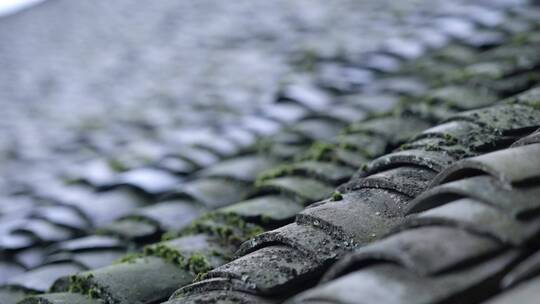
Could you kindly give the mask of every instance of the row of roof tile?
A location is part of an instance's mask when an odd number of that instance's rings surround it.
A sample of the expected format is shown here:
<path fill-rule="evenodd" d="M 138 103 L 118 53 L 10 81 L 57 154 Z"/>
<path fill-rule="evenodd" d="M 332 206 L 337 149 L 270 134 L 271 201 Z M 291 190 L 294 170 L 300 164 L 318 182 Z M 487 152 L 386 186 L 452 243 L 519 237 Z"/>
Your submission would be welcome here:
<path fill-rule="evenodd" d="M 439 89 L 428 91 L 413 84 L 431 82 L 433 78 L 420 82 L 406 74 L 381 79 L 375 86 L 389 85 L 385 90 L 410 98 L 390 114 L 369 114 L 372 102 L 380 100 L 369 96 L 359 103 L 349 102 L 334 108 L 346 111 L 314 111 L 302 106 L 306 114 L 290 120 L 299 122 L 274 136 L 269 144 L 262 145 L 265 153 L 235 157 L 215 164 L 198 165 L 206 168 L 186 178 L 175 191 L 154 190 L 161 187 L 146 184 L 144 180 L 156 180 L 129 172 L 118 185 L 99 185 L 112 191 L 133 192 L 120 185 L 129 185 L 145 192 L 144 198 L 167 192 L 165 199 L 154 204 L 138 204 L 132 199 L 125 200 L 129 205 L 120 217 L 117 206 L 106 212 L 111 220 L 96 225 L 94 220 L 105 215 L 92 215 L 76 210 L 100 229 L 101 234 L 77 240 L 67 240 L 74 236 L 87 234 L 88 228 L 71 235 L 45 232 L 39 242 L 30 244 L 31 249 L 53 243 L 56 248 L 45 257 L 45 265 L 10 279 L 1 292 L 9 304 L 29 293 L 51 290 L 57 292 L 27 299 L 28 304 L 40 301 L 54 303 L 152 303 L 165 299 L 177 288 L 192 282 L 196 276 L 212 269 L 206 276 L 212 278 L 179 290 L 170 302 L 187 301 L 186 297 L 196 299 L 225 299 L 251 302 L 264 301 L 256 295 L 267 295 L 272 299 L 285 297 L 296 291 L 290 286 L 308 287 L 329 262 L 358 246 L 378 238 L 402 220 L 410 200 L 424 191 L 432 178 L 454 161 L 504 147 L 538 124 L 538 115 L 534 107 L 510 104 L 454 115 L 457 111 L 478 108 L 534 85 L 534 78 L 527 76 L 539 63 L 534 53 L 504 51 L 514 46 L 505 46 L 472 56 L 493 63 L 488 72 L 502 59 L 527 63 L 507 66 L 494 78 L 500 85 L 475 80 L 484 77 L 485 69 L 464 67 L 465 62 L 444 54 L 452 48 L 437 53 L 433 58 L 446 57 L 445 63 L 454 67 L 454 75 L 466 70 L 465 76 L 437 77 Z M 330 196 L 334 189 L 367 161 L 394 149 L 413 136 L 401 150 L 372 161 L 331 199 L 313 205 L 295 217 L 304 207 Z M 146 247 L 145 253 L 126 258 L 121 262 L 103 268 L 127 251 L 155 241 L 167 230 L 170 240 Z M 258 236 L 243 244 L 236 256 L 243 256 L 223 266 L 231 258 L 239 243 L 264 229 L 271 229 L 290 222 L 296 218 L 295 222 Z M 258 174 L 300 154 L 314 141 L 319 141 L 301 161 Z M 414 136 L 440 119 L 448 119 L 445 124 Z M 334 140 L 342 127 L 363 116 L 367 118 L 351 125 Z M 534 35 L 519 42 L 532 45 L 537 44 Z M 45 226 L 57 228 L 54 219 L 47 219 Z M 201 217 L 203 212 L 217 208 L 217 213 Z M 283 100 L 298 101 L 293 92 Z M 516 78 L 528 80 L 514 86 Z M 45 228 L 30 229 L 34 235 Z M 13 250 L 16 258 L 23 248 Z M 357 200 L 367 200 L 365 204 L 357 204 Z M 466 50 L 470 47 L 460 46 L 454 48 Z M 90 210 L 105 210 L 94 206 Z M 221 291 L 225 286 L 233 291 Z"/>

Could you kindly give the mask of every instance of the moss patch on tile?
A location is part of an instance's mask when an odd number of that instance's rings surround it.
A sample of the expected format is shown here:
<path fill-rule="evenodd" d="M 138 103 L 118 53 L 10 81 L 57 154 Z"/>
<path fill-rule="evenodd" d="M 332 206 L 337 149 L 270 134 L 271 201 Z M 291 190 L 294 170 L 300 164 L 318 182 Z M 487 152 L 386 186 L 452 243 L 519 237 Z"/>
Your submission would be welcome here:
<path fill-rule="evenodd" d="M 94 276 L 90 273 L 91 274 L 80 274 L 71 276 L 69 280 L 70 282 L 69 288 L 69 292 L 76 293 L 80 293 L 86 295 L 91 299 L 99 299 L 103 300 L 105 304 L 116 304 L 121 302 L 114 298 L 105 288 L 94 283 L 93 280 Z"/>
<path fill-rule="evenodd" d="M 227 245 L 239 246 L 243 242 L 265 231 L 262 227 L 245 221 L 239 216 L 233 213 L 210 212 L 195 221 L 188 227 L 179 232 L 169 232 L 165 237 L 168 239 L 186 235 L 192 235 L 202 233 L 208 234 L 217 237 L 222 244 Z"/>

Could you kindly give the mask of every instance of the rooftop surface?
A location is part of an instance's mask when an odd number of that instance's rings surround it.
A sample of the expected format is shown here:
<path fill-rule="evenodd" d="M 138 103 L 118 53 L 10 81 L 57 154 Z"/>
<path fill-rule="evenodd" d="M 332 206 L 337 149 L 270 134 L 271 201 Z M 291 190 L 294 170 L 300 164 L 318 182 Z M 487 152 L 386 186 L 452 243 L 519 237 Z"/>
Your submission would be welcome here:
<path fill-rule="evenodd" d="M 540 9 L 522 1 L 352 1 L 297 1 L 186 2 L 88 1 L 53 0 L 0 20 L 0 55 L 0 63 L 7 68 L 0 74 L 3 131 L 0 213 L 0 303 L 176 304 L 187 303 L 535 303 L 538 281 L 540 164 Z"/>

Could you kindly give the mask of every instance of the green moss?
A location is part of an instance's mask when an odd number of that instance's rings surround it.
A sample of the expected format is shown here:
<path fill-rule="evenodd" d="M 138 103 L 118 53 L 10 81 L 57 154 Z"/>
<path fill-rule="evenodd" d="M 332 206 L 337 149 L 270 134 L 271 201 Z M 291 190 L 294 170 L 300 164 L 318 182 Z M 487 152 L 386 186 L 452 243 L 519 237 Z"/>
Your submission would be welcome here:
<path fill-rule="evenodd" d="M 106 235 L 110 235 L 111 233 L 107 229 L 103 228 L 97 228 L 94 232 L 95 235 L 99 235 L 101 236 Z"/>
<path fill-rule="evenodd" d="M 254 185 L 258 188 L 264 186 L 265 186 L 266 182 L 273 179 L 285 176 L 294 176 L 292 175 L 308 176 L 317 175 L 317 169 L 314 169 L 309 165 L 315 161 L 309 160 L 305 161 L 303 160 L 298 162 L 290 164 L 285 164 L 273 169 L 266 171 L 259 175 Z M 309 155 L 305 157 L 309 159 Z"/>
<path fill-rule="evenodd" d="M 407 143 L 400 145 L 397 149 L 397 151 L 403 151 L 411 149 L 412 145 L 408 143 Z M 366 171 L 362 169 L 364 168 L 362 168 L 360 169 L 363 171 Z"/>
<path fill-rule="evenodd" d="M 515 35 L 512 39 L 511 43 L 514 44 L 518 45 L 522 45 L 528 42 L 528 35 L 524 33 L 520 33 L 520 34 Z"/>
<path fill-rule="evenodd" d="M 290 165 L 285 164 L 272 169 L 267 170 L 258 175 L 255 184 L 256 187 L 260 187 L 265 181 L 278 177 L 291 174 L 294 170 L 294 168 Z"/>
<path fill-rule="evenodd" d="M 145 247 L 144 252 L 144 256 L 152 256 L 159 257 L 163 259 L 167 262 L 172 263 L 178 266 L 182 269 L 186 270 L 192 273 L 197 277 L 202 273 L 206 273 L 212 269 L 212 267 L 204 253 L 199 252 L 195 252 L 188 256 L 187 257 L 178 250 L 170 247 L 166 243 L 157 244 Z M 222 256 L 222 255 L 214 251 L 210 255 L 217 255 Z"/>
<path fill-rule="evenodd" d="M 363 146 L 350 142 L 344 141 L 340 141 L 338 145 L 339 149 L 345 150 L 352 151 L 368 158 L 372 158 L 377 156 L 375 155 L 367 149 L 366 150 Z M 373 136 L 375 135 L 371 135 L 365 134 L 365 136 Z"/>
<path fill-rule="evenodd" d="M 70 279 L 69 292 L 74 293 L 78 293 L 86 295 L 92 299 L 98 299 L 103 300 L 105 304 L 116 304 L 120 302 L 116 299 L 114 299 L 106 289 L 98 285 L 93 282 L 94 275 L 90 273 L 88 274 L 79 274 L 71 276 Z"/>
<path fill-rule="evenodd" d="M 339 201 L 343 200 L 343 196 L 341 192 L 337 191 L 333 192 L 332 196 L 332 200 L 335 201 Z"/>
<path fill-rule="evenodd" d="M 255 146 L 255 150 L 259 153 L 261 154 L 265 154 L 267 153 L 271 150 L 273 142 L 271 140 L 267 139 L 260 139 L 256 142 Z"/>
<path fill-rule="evenodd" d="M 334 144 L 319 142 L 315 142 L 309 149 L 306 153 L 306 156 L 303 157 L 304 159 L 320 161 L 321 160 L 331 160 L 333 157 L 333 153 L 336 146 Z"/>
<path fill-rule="evenodd" d="M 194 254 L 188 258 L 187 265 L 188 270 L 195 274 L 196 274 L 196 278 L 198 275 L 202 273 L 206 273 L 212 269 L 212 268 L 210 264 L 204 255 L 200 254 Z"/>
<path fill-rule="evenodd" d="M 160 257 L 166 261 L 177 265 L 183 268 L 186 267 L 186 259 L 179 251 L 172 248 L 168 246 L 164 243 L 158 243 L 158 244 L 145 247 L 144 250 L 144 255 L 149 256 L 155 256 Z"/>
<path fill-rule="evenodd" d="M 224 244 L 237 246 L 241 243 L 265 231 L 263 228 L 254 224 L 245 222 L 241 217 L 233 213 L 210 212 L 193 222 L 191 226 L 183 230 L 179 235 L 188 235 L 200 233 L 207 233 L 211 235 L 217 236 L 220 241 Z"/>
<path fill-rule="evenodd" d="M 141 253 L 128 253 L 114 262 L 115 264 L 124 263 L 134 263 L 135 261 L 136 260 L 145 256 Z"/>
<path fill-rule="evenodd" d="M 356 145 L 350 142 L 340 142 L 339 145 L 339 147 L 347 150 L 351 150 L 355 151 L 359 150 L 359 147 Z"/>
<path fill-rule="evenodd" d="M 180 236 L 179 232 L 175 231 L 166 231 L 161 237 L 161 241 L 166 241 L 171 240 Z"/>
<path fill-rule="evenodd" d="M 540 97 L 539 95 L 539 99 L 533 100 L 528 100 L 526 104 L 534 108 L 535 109 L 540 110 Z"/>
<path fill-rule="evenodd" d="M 117 172 L 122 172 L 127 170 L 130 169 L 126 167 L 125 164 L 120 161 L 116 159 L 110 159 L 108 162 L 108 163 L 111 168 L 112 169 Z"/>
<path fill-rule="evenodd" d="M 435 145 L 430 143 L 431 144 L 426 144 L 424 148 L 425 148 L 426 151 L 438 151 L 441 149 Z"/>
<path fill-rule="evenodd" d="M 261 223 L 264 225 L 266 225 L 272 222 L 272 217 L 271 217 L 266 214 L 262 214 L 261 217 Z"/>
<path fill-rule="evenodd" d="M 70 277 L 69 292 L 76 293 L 82 293 L 84 290 L 83 284 L 84 280 L 79 276 L 78 275 L 74 275 Z"/>
<path fill-rule="evenodd" d="M 444 140 L 450 145 L 453 145 L 458 143 L 458 139 L 454 136 L 450 134 L 446 133 L 443 136 Z"/>
<path fill-rule="evenodd" d="M 292 63 L 298 67 L 302 70 L 309 72 L 313 72 L 316 68 L 317 64 L 319 60 L 319 55 L 316 50 L 312 49 L 306 48 L 299 54 L 298 53 L 298 57 L 294 59 Z"/>
<path fill-rule="evenodd" d="M 536 87 L 536 88 L 531 89 L 520 94 L 506 99 L 502 102 L 509 104 L 516 104 L 527 105 L 532 107 L 536 109 L 540 109 L 540 87 Z"/>
<path fill-rule="evenodd" d="M 534 83 L 538 82 L 540 79 L 540 75 L 539 75 L 536 73 L 531 73 L 529 74 L 528 75 L 528 81 Z"/>
<path fill-rule="evenodd" d="M 85 183 L 84 182 L 82 179 L 78 178 L 68 178 L 62 181 L 66 185 L 73 185 Z"/>
<path fill-rule="evenodd" d="M 462 83 L 467 81 L 471 79 L 472 76 L 471 76 L 470 72 L 465 69 L 461 68 L 463 69 L 458 69 L 451 71 L 446 75 L 444 77 L 441 81 L 443 82 L 441 83 Z"/>
<path fill-rule="evenodd" d="M 194 283 L 197 282 L 202 281 L 208 278 L 208 272 L 202 272 L 198 273 L 196 277 L 195 277 L 193 281 Z"/>

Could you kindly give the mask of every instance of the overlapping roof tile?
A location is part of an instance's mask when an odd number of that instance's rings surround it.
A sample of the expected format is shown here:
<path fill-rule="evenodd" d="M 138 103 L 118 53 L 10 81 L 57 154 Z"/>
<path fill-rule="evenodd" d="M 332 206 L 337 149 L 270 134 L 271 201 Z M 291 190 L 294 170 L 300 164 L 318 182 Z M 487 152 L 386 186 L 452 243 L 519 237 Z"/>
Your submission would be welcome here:
<path fill-rule="evenodd" d="M 291 303 L 446 303 L 463 299 L 480 302 L 502 291 L 506 293 L 492 303 L 504 303 L 521 298 L 528 300 L 539 270 L 534 239 L 538 232 L 537 213 L 540 169 L 538 139 L 540 112 L 535 74 L 540 62 L 534 50 L 539 42 L 531 37 L 508 43 L 516 29 L 530 29 L 537 21 L 516 10 L 508 24 L 500 8 L 487 10 L 476 7 L 474 11 L 453 12 L 438 19 L 439 36 L 425 34 L 423 41 L 398 38 L 387 43 L 385 49 L 367 54 L 379 60 L 354 66 L 341 62 L 323 62 L 315 72 L 320 74 L 315 84 L 298 84 L 284 88 L 276 106 L 244 119 L 224 137 L 187 131 L 176 134 L 179 144 L 174 150 L 151 153 L 152 162 L 144 166 L 123 158 L 114 161 L 96 160 L 81 174 L 70 175 L 71 185 L 48 184 L 30 187 L 29 196 L 45 203 L 22 204 L 10 224 L 0 230 L 1 255 L 0 274 L 10 277 L 0 282 L 0 303 L 158 303 L 170 299 L 165 303 L 273 303 L 287 300 Z M 451 38 L 460 42 L 437 51 L 428 50 Z M 396 62 L 405 67 L 395 70 Z M 0 215 L 5 218 L 2 203 Z"/>

